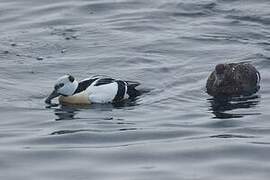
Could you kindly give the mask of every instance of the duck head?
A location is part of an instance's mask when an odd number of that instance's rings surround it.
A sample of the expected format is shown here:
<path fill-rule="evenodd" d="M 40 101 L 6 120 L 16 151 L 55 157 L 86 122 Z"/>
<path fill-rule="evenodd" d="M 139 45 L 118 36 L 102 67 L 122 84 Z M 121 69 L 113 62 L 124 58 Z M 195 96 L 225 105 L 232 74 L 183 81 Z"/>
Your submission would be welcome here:
<path fill-rule="evenodd" d="M 217 65 L 216 65 L 214 73 L 215 78 L 214 85 L 217 86 L 217 87 L 222 85 L 226 79 L 226 74 L 229 68 L 230 68 L 228 64 L 219 64 Z"/>
<path fill-rule="evenodd" d="M 61 77 L 57 80 L 57 81 L 54 86 L 54 90 L 52 92 L 45 101 L 45 103 L 50 104 L 51 104 L 51 100 L 61 95 L 64 96 L 69 96 L 73 95 L 76 90 L 78 86 L 78 83 L 73 76 L 69 75 L 65 75 Z"/>

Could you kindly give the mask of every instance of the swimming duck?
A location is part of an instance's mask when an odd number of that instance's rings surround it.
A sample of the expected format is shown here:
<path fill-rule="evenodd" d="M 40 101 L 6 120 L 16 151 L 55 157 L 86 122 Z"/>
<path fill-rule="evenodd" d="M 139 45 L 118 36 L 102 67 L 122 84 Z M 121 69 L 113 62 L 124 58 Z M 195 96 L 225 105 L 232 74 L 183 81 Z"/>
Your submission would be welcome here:
<path fill-rule="evenodd" d="M 97 77 L 97 76 L 83 80 L 79 82 L 71 75 L 64 75 L 58 79 L 54 86 L 54 90 L 48 97 L 45 101 L 47 104 L 51 104 L 51 100 L 59 96 L 59 102 L 62 104 L 80 104 L 103 103 L 110 103 L 119 102 L 129 98 L 133 98 L 141 94 L 139 91 L 134 88 L 140 84 L 138 82 L 118 80 L 108 77 Z"/>
<path fill-rule="evenodd" d="M 216 97 L 221 96 L 229 96 L 229 97 L 245 95 L 250 95 L 257 92 L 260 88 L 259 84 L 261 79 L 260 74 L 252 64 L 242 62 L 240 63 L 231 63 L 227 64 L 225 63 L 216 65 L 215 69 L 210 75 L 208 78 L 206 85 L 207 93 L 212 96 Z"/>

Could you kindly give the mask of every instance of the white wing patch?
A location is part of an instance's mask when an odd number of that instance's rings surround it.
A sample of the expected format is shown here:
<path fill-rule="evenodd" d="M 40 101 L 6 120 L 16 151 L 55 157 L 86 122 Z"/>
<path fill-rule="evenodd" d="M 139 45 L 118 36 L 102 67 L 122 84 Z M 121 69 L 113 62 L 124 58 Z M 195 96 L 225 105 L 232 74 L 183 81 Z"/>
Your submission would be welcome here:
<path fill-rule="evenodd" d="M 88 92 L 89 96 L 89 100 L 94 103 L 107 103 L 112 102 L 115 97 L 115 96 L 117 93 L 118 88 L 118 84 L 115 82 L 98 86 L 94 86 L 94 85 L 96 81 L 90 85 L 87 89 L 86 91 Z"/>

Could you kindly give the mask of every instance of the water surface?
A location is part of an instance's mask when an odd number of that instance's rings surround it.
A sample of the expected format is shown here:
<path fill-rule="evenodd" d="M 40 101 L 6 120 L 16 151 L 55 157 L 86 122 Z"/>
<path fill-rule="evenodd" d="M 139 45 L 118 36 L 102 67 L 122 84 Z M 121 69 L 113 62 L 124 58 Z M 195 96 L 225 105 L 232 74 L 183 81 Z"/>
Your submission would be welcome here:
<path fill-rule="evenodd" d="M 237 180 L 270 179 L 270 124 L 269 119 L 270 89 L 270 47 L 270 4 L 268 0 L 197 0 L 193 1 L 183 0 L 122 0 L 118 1 L 108 0 L 45 0 L 0 0 L 0 95 L 2 103 L 0 105 L 0 178 L 6 180 L 25 179 L 29 180 L 44 179 L 70 180 L 79 179 L 141 180 L 150 179 L 193 179 Z M 118 78 L 142 82 L 141 88 L 150 90 L 135 101 L 118 106 L 108 105 L 94 105 L 86 107 L 72 107 L 62 106 L 47 108 L 43 101 L 51 90 L 56 79 L 66 73 L 74 75 L 78 80 L 98 74 L 103 74 Z M 260 92 L 250 98 L 242 98 L 227 102 L 217 102 L 206 94 L 204 88 L 207 77 L 217 63 L 249 61 L 261 72 L 262 80 Z"/>

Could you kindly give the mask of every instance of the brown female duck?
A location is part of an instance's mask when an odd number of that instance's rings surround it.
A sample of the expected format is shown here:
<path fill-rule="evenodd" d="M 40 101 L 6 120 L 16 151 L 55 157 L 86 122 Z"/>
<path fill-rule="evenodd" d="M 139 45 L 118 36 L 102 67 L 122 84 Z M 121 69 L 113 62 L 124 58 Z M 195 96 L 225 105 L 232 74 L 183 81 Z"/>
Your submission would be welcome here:
<path fill-rule="evenodd" d="M 261 79 L 260 74 L 256 69 L 255 67 L 248 63 L 232 63 L 226 64 L 220 64 L 216 65 L 215 69 L 210 75 L 208 78 L 206 86 L 207 92 L 210 95 L 215 97 L 222 96 L 229 96 L 229 97 L 245 95 L 250 95 L 257 92 L 260 88 L 259 84 L 260 80 Z"/>

